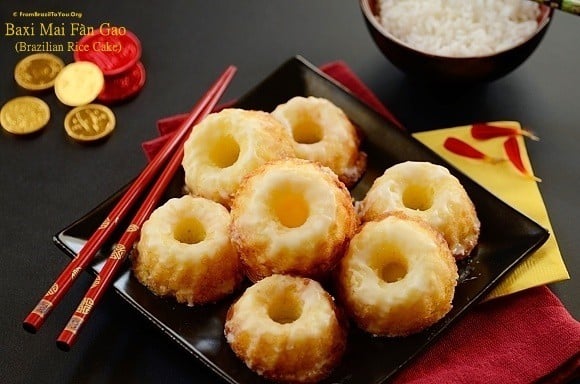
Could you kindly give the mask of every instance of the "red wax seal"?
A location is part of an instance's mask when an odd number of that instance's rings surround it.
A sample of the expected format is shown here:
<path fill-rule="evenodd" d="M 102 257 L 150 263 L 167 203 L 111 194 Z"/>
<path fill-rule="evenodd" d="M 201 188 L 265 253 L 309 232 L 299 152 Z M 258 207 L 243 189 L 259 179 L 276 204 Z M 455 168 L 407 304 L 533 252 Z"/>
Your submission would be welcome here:
<path fill-rule="evenodd" d="M 106 104 L 112 104 L 124 101 L 137 95 L 141 90 L 145 84 L 146 74 L 144 67 L 141 62 L 137 62 L 135 65 L 125 72 L 117 75 L 105 77 L 105 84 L 102 91 L 98 96 L 98 100 Z"/>
<path fill-rule="evenodd" d="M 140 41 L 133 33 L 123 28 L 100 28 L 91 33 L 81 38 L 77 44 L 76 50 L 73 54 L 75 61 L 90 61 L 97 65 L 102 71 L 105 76 L 114 75 L 124 72 L 133 67 L 140 59 L 142 50 Z"/>

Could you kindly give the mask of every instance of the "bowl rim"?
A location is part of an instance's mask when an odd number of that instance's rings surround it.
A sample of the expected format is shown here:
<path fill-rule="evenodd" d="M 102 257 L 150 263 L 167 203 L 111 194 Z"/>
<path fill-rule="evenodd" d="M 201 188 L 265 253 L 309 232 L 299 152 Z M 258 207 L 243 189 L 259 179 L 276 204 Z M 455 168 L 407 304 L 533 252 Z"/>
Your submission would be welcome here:
<path fill-rule="evenodd" d="M 538 4 L 542 10 L 542 19 L 534 33 L 530 35 L 524 40 L 518 43 L 518 44 L 490 54 L 486 54 L 470 56 L 445 56 L 423 51 L 416 48 L 398 38 L 389 32 L 380 22 L 378 18 L 372 11 L 370 3 L 373 2 L 375 3 L 381 0 L 359 0 L 360 6 L 365 17 L 373 26 L 373 27 L 385 37 L 402 46 L 414 52 L 437 59 L 453 60 L 457 61 L 466 60 L 492 58 L 522 46 L 534 38 L 545 29 L 550 23 L 553 17 L 554 9 L 543 4 Z"/>

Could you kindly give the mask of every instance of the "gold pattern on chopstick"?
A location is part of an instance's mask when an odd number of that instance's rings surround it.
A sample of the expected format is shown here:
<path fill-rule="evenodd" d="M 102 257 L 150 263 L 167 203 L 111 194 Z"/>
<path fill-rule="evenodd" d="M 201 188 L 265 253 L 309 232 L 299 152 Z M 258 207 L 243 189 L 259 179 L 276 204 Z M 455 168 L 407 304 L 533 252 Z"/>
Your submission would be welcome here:
<path fill-rule="evenodd" d="M 58 292 L 59 287 L 57 283 L 54 283 L 49 290 L 48 289 L 47 295 L 53 295 Z"/>
<path fill-rule="evenodd" d="M 106 217 L 106 218 L 99 227 L 98 229 L 105 229 L 109 226 L 111 221 L 109 217 Z"/>
<path fill-rule="evenodd" d="M 126 231 L 129 232 L 135 232 L 139 231 L 139 226 L 135 224 L 131 224 L 127 229 Z"/>
<path fill-rule="evenodd" d="M 80 273 L 81 269 L 82 268 L 78 267 L 74 269 L 71 274 L 71 278 L 74 280 L 77 276 Z"/>
<path fill-rule="evenodd" d="M 91 288 L 95 287 L 99 285 L 101 281 L 101 279 L 99 275 L 98 274 L 94 281 L 92 285 L 91 284 Z"/>
<path fill-rule="evenodd" d="M 117 260 L 121 259 L 124 255 L 126 251 L 126 249 L 124 245 L 122 244 L 117 244 L 114 248 L 114 249 L 110 257 L 112 259 Z"/>
<path fill-rule="evenodd" d="M 89 298 L 84 298 L 79 305 L 76 311 L 78 313 L 83 314 L 85 315 L 89 313 L 92 308 L 94 304 L 94 300 Z"/>
<path fill-rule="evenodd" d="M 83 321 L 83 318 L 79 317 L 80 316 L 73 315 L 67 324 L 67 325 L 64 330 L 64 331 L 68 331 L 74 334 L 76 334 L 79 328 Z"/>
<path fill-rule="evenodd" d="M 52 307 L 53 303 L 45 299 L 42 299 L 37 305 L 32 312 L 33 313 L 39 316 L 44 317 L 49 311 Z"/>

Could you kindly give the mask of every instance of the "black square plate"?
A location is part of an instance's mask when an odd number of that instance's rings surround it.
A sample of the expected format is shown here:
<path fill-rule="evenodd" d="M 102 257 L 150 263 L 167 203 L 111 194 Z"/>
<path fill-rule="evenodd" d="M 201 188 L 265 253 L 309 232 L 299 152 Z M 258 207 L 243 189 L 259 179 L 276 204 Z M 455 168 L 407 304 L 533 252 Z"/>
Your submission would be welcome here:
<path fill-rule="evenodd" d="M 428 161 L 446 166 L 461 182 L 474 202 L 482 225 L 480 241 L 468 260 L 460 264 L 460 276 L 451 312 L 435 325 L 417 335 L 401 338 L 374 338 L 351 326 L 346 355 L 341 364 L 325 382 L 334 383 L 378 383 L 387 379 L 420 352 L 490 290 L 516 264 L 543 244 L 549 235 L 545 229 L 507 205 L 446 162 L 425 146 L 384 118 L 336 82 L 328 77 L 300 56 L 289 60 L 238 101 L 236 107 L 271 111 L 278 105 L 297 95 L 325 97 L 338 105 L 365 134 L 363 148 L 368 154 L 368 169 L 362 180 L 351 192 L 357 200 L 362 199 L 375 178 L 391 165 L 407 160 Z M 223 335 L 225 314 L 233 298 L 214 304 L 192 308 L 177 304 L 173 299 L 156 297 L 133 278 L 128 265 L 116 280 L 114 287 L 117 293 L 188 352 L 201 361 L 229 383 L 258 383 L 264 381 L 246 367 L 231 351 Z M 91 233 L 99 226 L 124 190 L 120 191 L 55 236 L 55 243 L 71 257 L 75 256 Z M 167 197 L 181 195 L 183 179 L 182 173 L 175 176 L 175 181 L 168 191 Z M 110 252 L 110 244 L 104 248 L 93 266 L 94 271 L 100 270 L 103 260 Z"/>

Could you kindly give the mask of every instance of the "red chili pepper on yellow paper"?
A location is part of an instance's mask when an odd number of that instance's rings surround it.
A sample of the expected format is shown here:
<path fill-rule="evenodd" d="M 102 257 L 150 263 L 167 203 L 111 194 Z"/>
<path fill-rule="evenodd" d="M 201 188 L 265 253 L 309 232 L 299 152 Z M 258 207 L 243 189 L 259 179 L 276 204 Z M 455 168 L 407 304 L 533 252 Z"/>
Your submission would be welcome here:
<path fill-rule="evenodd" d="M 519 135 L 527 137 L 538 142 L 539 138 L 530 131 L 519 128 L 514 128 L 502 127 L 488 124 L 484 123 L 477 123 L 472 125 L 470 132 L 473 138 L 480 140 L 485 140 L 493 138 L 500 137 Z"/>
<path fill-rule="evenodd" d="M 451 152 L 464 157 L 486 161 L 492 163 L 497 163 L 505 160 L 503 159 L 489 156 L 482 152 L 478 150 L 466 142 L 454 137 L 448 137 L 443 144 L 444 148 L 445 148 Z"/>
<path fill-rule="evenodd" d="M 542 180 L 535 176 L 524 166 L 520 151 L 519 145 L 515 136 L 511 136 L 505 140 L 503 144 L 505 152 L 510 162 L 514 165 L 516 169 L 524 175 L 533 179 L 538 182 Z"/>

